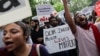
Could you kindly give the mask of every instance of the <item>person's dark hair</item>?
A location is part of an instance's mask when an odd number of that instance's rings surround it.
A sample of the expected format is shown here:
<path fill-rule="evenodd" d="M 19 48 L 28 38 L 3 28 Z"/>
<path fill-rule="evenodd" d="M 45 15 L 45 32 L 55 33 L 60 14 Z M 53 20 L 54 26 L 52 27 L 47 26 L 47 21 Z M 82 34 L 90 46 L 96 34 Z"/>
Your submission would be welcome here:
<path fill-rule="evenodd" d="M 45 25 L 50 23 L 48 22 L 44 22 Z"/>
<path fill-rule="evenodd" d="M 81 15 L 85 17 L 86 20 L 87 18 L 85 14 L 76 13 L 74 16 L 74 21 L 76 25 L 78 25 L 76 19 L 81 17 L 78 17 Z"/>
<path fill-rule="evenodd" d="M 50 24 L 51 20 L 55 18 L 57 21 L 57 17 L 52 16 L 50 17 L 49 18 L 49 22 Z"/>
<path fill-rule="evenodd" d="M 31 19 L 30 22 L 33 21 L 36 23 L 38 23 L 39 26 L 39 21 L 36 19 Z"/>
<path fill-rule="evenodd" d="M 22 28 L 23 32 L 23 35 L 28 37 L 25 39 L 27 40 L 30 34 L 30 30 L 29 29 L 26 25 L 26 24 L 20 21 L 18 21 L 14 23 L 18 25 Z"/>
<path fill-rule="evenodd" d="M 22 21 L 23 23 L 28 24 L 30 23 L 27 21 Z"/>
<path fill-rule="evenodd" d="M 97 16 L 97 14 L 95 10 L 92 11 L 92 16 Z"/>

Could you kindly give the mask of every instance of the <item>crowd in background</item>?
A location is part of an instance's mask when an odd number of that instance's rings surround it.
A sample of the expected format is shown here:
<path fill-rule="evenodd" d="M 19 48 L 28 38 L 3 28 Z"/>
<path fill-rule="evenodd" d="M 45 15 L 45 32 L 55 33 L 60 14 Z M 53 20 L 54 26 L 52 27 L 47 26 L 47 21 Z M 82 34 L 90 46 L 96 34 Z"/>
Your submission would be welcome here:
<path fill-rule="evenodd" d="M 71 29 L 72 32 L 76 39 L 75 42 L 76 40 L 76 48 L 71 50 L 66 50 L 64 51 L 51 54 L 50 55 L 51 56 L 99 56 L 100 54 L 100 24 L 99 20 L 100 22 L 100 16 L 99 18 L 94 10 L 93 11 L 91 14 L 92 14 L 88 19 L 85 14 L 78 13 L 80 12 L 74 14 L 74 18 L 72 18 L 68 9 L 68 5 L 67 7 L 66 3 L 67 5 L 67 1 L 63 0 L 64 6 L 65 11 L 64 16 L 67 23 Z M 66 23 L 64 22 L 62 22 L 61 18 L 57 15 L 58 16 L 53 16 L 52 13 L 48 19 L 50 20 L 48 22 L 44 22 L 45 25 L 41 27 L 40 28 L 39 21 L 38 19 L 32 19 L 30 18 L 28 22 L 27 19 L 24 19 L 20 22 L 23 22 L 27 28 L 29 32 L 27 32 L 28 34 L 28 38 L 27 38 L 28 40 L 26 42 L 32 44 L 39 44 L 44 45 L 40 47 L 43 48 L 41 52 L 41 56 L 47 55 L 48 56 L 49 56 L 48 50 L 45 51 L 45 47 L 44 49 L 45 44 L 43 38 L 44 40 L 43 36 L 44 38 L 43 33 L 43 29 L 47 29 L 59 26 L 66 25 Z M 5 27 L 6 26 L 0 27 L 0 38 L 4 37 L 7 38 L 6 35 L 9 32 L 9 28 L 6 27 L 8 26 L 10 27 L 10 24 L 9 24 Z M 0 47 L 4 47 L 5 46 L 2 41 L 2 39 L 0 39 Z M 14 23 L 12 24 L 11 25 L 15 24 L 14 25 L 18 24 L 17 25 L 19 25 L 21 28 L 21 24 L 20 26 L 19 23 Z M 22 41 L 23 46 L 25 43 L 24 41 L 24 44 Z M 11 55 L 15 55 L 13 54 L 8 54 Z M 23 36 L 24 38 L 27 34 L 24 36 Z M 31 46 L 29 45 L 28 45 L 29 47 Z M 12 43 L 11 41 L 10 43 Z M 31 53 L 30 55 L 32 55 Z M 8 29 L 8 32 L 7 31 Z"/>

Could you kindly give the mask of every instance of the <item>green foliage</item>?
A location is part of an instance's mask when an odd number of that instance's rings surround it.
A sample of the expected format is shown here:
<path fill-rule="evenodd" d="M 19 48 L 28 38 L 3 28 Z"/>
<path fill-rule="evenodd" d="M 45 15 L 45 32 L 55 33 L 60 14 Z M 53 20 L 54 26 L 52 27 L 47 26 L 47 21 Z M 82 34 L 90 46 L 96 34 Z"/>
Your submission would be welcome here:
<path fill-rule="evenodd" d="M 62 6 L 61 2 L 57 2 L 57 3 L 53 5 L 53 6 L 57 12 L 58 12 L 64 9 L 63 4 Z"/>
<path fill-rule="evenodd" d="M 84 8 L 85 7 L 91 5 L 89 4 L 93 2 L 90 0 L 71 0 L 69 3 L 69 5 L 71 12 L 75 13 L 75 12 L 80 10 Z"/>
<path fill-rule="evenodd" d="M 47 2 L 51 3 L 56 10 L 58 12 L 62 10 L 63 10 L 63 4 L 61 4 L 61 0 L 29 0 L 30 2 L 31 7 L 33 16 L 37 15 L 36 14 L 36 10 L 35 5 L 40 4 L 49 3 Z M 69 4 L 70 11 L 74 13 L 77 11 L 81 10 L 82 9 L 87 6 L 88 6 L 92 3 L 93 3 L 94 0 L 67 0 L 69 1 L 68 5 Z"/>
<path fill-rule="evenodd" d="M 32 15 L 35 16 L 36 14 L 36 10 L 35 5 L 37 4 L 35 0 L 29 0 L 32 12 Z"/>

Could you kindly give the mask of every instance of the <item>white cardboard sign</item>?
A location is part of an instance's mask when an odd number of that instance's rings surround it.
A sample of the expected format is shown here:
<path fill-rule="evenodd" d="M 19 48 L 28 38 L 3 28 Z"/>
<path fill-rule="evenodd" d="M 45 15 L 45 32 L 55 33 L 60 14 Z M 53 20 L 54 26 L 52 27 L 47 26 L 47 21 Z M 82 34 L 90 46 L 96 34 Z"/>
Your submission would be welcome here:
<path fill-rule="evenodd" d="M 12 22 L 18 21 L 32 15 L 31 10 L 29 3 L 29 0 L 0 0 L 0 26 L 5 25 Z"/>
<path fill-rule="evenodd" d="M 53 7 L 49 4 L 43 4 L 39 5 L 36 5 L 37 16 L 38 15 L 49 15 L 53 12 L 51 11 L 54 11 Z"/>
<path fill-rule="evenodd" d="M 72 33 L 68 25 L 67 24 L 65 25 L 56 27 L 47 29 L 44 29 L 44 42 L 46 45 L 47 50 L 48 48 L 49 53 L 54 53 L 63 51 L 72 49 L 76 48 L 75 39 L 75 38 Z"/>

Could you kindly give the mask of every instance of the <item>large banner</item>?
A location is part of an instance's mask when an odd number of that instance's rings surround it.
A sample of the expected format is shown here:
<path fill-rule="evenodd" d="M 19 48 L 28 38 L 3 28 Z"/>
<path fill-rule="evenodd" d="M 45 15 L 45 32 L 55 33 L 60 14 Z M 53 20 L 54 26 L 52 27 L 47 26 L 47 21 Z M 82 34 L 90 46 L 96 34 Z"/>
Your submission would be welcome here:
<path fill-rule="evenodd" d="M 29 0 L 0 0 L 0 26 L 5 25 L 9 23 L 17 21 L 25 18 L 32 15 L 31 10 L 29 3 Z"/>
<path fill-rule="evenodd" d="M 49 53 L 54 53 L 63 51 L 72 49 L 76 48 L 75 39 L 75 38 L 72 33 L 68 25 L 67 24 L 65 25 L 56 27 L 47 29 L 44 29 L 44 42 L 46 45 L 47 50 L 48 48 Z"/>

